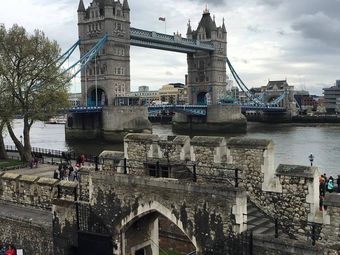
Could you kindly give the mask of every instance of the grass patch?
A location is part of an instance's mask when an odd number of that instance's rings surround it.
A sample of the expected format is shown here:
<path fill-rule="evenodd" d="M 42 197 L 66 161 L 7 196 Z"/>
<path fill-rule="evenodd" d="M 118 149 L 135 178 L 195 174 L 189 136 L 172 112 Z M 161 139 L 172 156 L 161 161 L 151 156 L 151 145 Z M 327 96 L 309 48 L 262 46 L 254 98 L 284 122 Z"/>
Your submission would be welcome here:
<path fill-rule="evenodd" d="M 160 250 L 159 253 L 159 255 L 181 255 L 181 253 L 174 251 L 164 250 Z"/>
<path fill-rule="evenodd" d="M 19 160 L 10 159 L 2 160 L 1 158 L 0 163 L 0 168 L 5 168 L 15 166 L 22 165 L 23 162 Z"/>

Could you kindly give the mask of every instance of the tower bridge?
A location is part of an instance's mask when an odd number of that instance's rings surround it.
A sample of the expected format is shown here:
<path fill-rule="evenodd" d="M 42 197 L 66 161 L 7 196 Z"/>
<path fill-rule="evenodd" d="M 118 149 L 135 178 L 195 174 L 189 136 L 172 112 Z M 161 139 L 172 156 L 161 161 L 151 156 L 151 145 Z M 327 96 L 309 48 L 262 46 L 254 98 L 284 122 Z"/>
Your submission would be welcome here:
<path fill-rule="evenodd" d="M 169 110 L 175 112 L 172 126 L 176 129 L 190 131 L 240 131 L 246 129 L 246 118 L 240 113 L 254 112 L 266 115 L 269 111 L 269 118 L 273 113 L 278 116 L 285 115 L 290 116 L 291 93 L 283 90 L 274 97 L 268 99 L 269 92 L 265 97 L 256 97 L 252 94 L 236 72 L 227 57 L 227 33 L 224 20 L 219 27 L 216 23 L 215 18 L 212 18 L 208 9 L 204 10 L 200 21 L 196 29 L 192 28 L 189 21 L 185 39 L 179 32 L 171 35 L 130 27 L 130 8 L 127 0 L 122 2 L 113 0 L 94 0 L 86 9 L 83 0 L 79 0 L 78 15 L 79 44 L 81 59 L 77 62 L 81 64 L 79 71 L 81 78 L 82 109 L 70 109 L 69 120 L 66 130 L 66 136 L 74 138 L 94 138 L 101 135 L 110 140 L 117 135 L 119 141 L 127 130 L 137 132 L 144 132 L 151 129 L 151 125 L 148 119 L 148 115 L 153 115 L 160 106 L 154 106 L 147 108 L 142 106 L 133 108 L 117 106 L 117 100 L 125 96 L 130 90 L 130 46 L 136 46 L 183 53 L 187 55 L 188 72 L 186 77 L 187 107 L 179 106 L 171 106 Z M 221 102 L 226 95 L 227 75 L 227 64 L 240 89 L 245 92 L 251 104 L 241 105 L 222 104 Z M 94 111 L 94 107 L 100 107 Z"/>
<path fill-rule="evenodd" d="M 186 83 L 189 107 L 176 106 L 171 109 L 176 112 L 174 119 L 174 127 L 182 129 L 213 130 L 226 131 L 230 129 L 245 130 L 246 120 L 242 114 L 239 106 L 224 106 L 219 104 L 220 99 L 226 94 L 226 82 L 228 78 L 226 73 L 227 41 L 227 33 L 224 20 L 219 27 L 216 23 L 215 18 L 212 18 L 208 9 L 204 10 L 202 17 L 196 29 L 192 28 L 189 22 L 185 39 L 178 32 L 171 35 L 130 27 L 130 8 L 127 0 L 122 2 L 113 0 L 93 0 L 88 7 L 80 0 L 77 12 L 78 16 L 79 46 L 81 59 L 87 58 L 87 64 L 80 69 L 82 102 L 82 109 L 70 109 L 69 119 L 66 129 L 66 136 L 72 138 L 94 138 L 100 135 L 109 140 L 121 139 L 126 131 L 143 132 L 151 129 L 151 125 L 148 119 L 148 108 L 141 106 L 135 106 L 131 107 L 117 106 L 117 99 L 126 95 L 130 90 L 130 46 L 137 46 L 183 53 L 187 55 L 188 71 Z M 106 40 L 93 51 L 93 45 L 104 38 Z M 91 58 L 86 57 L 89 51 L 95 52 L 95 56 Z M 87 111 L 87 106 L 102 107 L 97 109 L 91 108 Z M 154 109 L 149 108 L 151 114 Z"/>

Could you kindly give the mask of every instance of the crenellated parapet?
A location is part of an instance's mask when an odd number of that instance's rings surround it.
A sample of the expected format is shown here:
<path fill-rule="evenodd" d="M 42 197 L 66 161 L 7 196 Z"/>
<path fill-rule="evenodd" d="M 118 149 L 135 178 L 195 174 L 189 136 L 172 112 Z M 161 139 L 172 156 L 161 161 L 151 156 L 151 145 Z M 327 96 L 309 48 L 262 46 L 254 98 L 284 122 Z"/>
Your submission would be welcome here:
<path fill-rule="evenodd" d="M 14 203 L 20 205 L 34 207 L 46 210 L 51 210 L 52 206 L 52 201 L 55 199 L 62 199 L 71 201 L 75 201 L 77 198 L 77 191 L 78 183 L 66 181 L 61 181 L 54 179 L 28 175 L 22 175 L 11 173 L 0 173 L 0 200 L 6 202 Z"/>

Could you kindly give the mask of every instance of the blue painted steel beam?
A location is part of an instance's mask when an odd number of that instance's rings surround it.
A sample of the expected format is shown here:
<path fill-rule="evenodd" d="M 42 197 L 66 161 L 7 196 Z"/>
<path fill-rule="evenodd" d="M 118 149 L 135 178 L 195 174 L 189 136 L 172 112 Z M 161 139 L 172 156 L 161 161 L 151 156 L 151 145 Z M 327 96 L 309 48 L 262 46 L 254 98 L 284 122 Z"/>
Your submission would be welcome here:
<path fill-rule="evenodd" d="M 92 107 L 75 107 L 68 109 L 68 112 L 71 113 L 89 113 L 102 112 L 102 107 L 96 106 Z"/>
<path fill-rule="evenodd" d="M 149 106 L 148 108 L 149 114 L 153 116 L 162 111 L 177 112 L 182 112 L 189 113 L 194 115 L 205 116 L 207 113 L 207 106 L 205 105 L 156 105 L 152 106 Z"/>

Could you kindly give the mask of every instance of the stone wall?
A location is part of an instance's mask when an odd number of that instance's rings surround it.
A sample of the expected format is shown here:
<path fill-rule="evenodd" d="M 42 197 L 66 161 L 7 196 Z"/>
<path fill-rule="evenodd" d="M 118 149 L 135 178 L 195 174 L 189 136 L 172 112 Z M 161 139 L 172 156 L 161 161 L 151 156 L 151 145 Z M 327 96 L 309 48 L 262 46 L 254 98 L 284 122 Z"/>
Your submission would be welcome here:
<path fill-rule="evenodd" d="M 292 234 L 306 240 L 309 230 L 308 222 L 321 222 L 317 215 L 318 207 L 318 172 L 316 168 L 291 165 L 280 165 L 275 171 L 274 166 L 274 152 L 272 142 L 268 140 L 236 138 L 230 139 L 227 143 L 224 137 L 217 137 L 197 136 L 191 139 L 185 136 L 162 139 L 155 135 L 129 134 L 125 139 L 125 157 L 134 164 L 135 169 L 141 169 L 130 173 L 138 175 L 148 175 L 142 162 L 155 160 L 159 162 L 167 160 L 174 164 L 181 164 L 186 165 L 188 170 L 193 174 L 195 164 L 198 183 L 213 183 L 234 186 L 238 185 L 244 187 L 247 191 L 251 202 L 261 209 L 272 219 L 277 218 L 281 227 L 286 229 L 288 234 Z M 181 145 L 176 144 L 175 141 L 181 141 Z M 188 153 L 190 145 L 190 158 Z"/>
<path fill-rule="evenodd" d="M 34 221 L 27 219 L 20 218 L 20 219 L 13 217 L 15 215 L 9 215 L 5 217 L 0 216 L 0 240 L 6 242 L 14 244 L 15 248 L 20 248 L 24 250 L 25 254 L 30 255 L 30 254 L 39 255 L 53 254 L 52 223 L 44 224 L 41 219 L 34 219 Z"/>
<path fill-rule="evenodd" d="M 62 181 L 54 179 L 34 176 L 22 175 L 10 173 L 2 173 L 0 176 L 0 200 L 23 205 L 35 207 L 48 210 L 52 209 L 52 200 L 59 196 L 68 200 L 75 201 L 75 193 L 77 193 L 76 189 L 78 185 L 76 182 Z"/>
<path fill-rule="evenodd" d="M 306 240 L 309 232 L 309 227 L 306 223 L 317 221 L 318 199 L 318 169 L 309 167 L 290 165 L 279 165 L 275 172 L 274 167 L 272 143 L 270 141 L 251 139 L 231 139 L 227 145 L 232 159 L 232 163 L 237 165 L 241 169 L 243 182 L 248 192 L 249 197 L 252 202 L 272 219 L 277 218 L 281 227 L 285 230 L 287 234 Z"/>
<path fill-rule="evenodd" d="M 326 207 L 327 205 L 327 210 L 323 212 L 323 217 L 325 222 L 325 226 L 322 229 L 319 242 L 320 242 L 328 246 L 332 249 L 338 251 L 340 255 L 340 194 L 338 193 L 327 193 L 325 197 L 324 204 Z"/>

